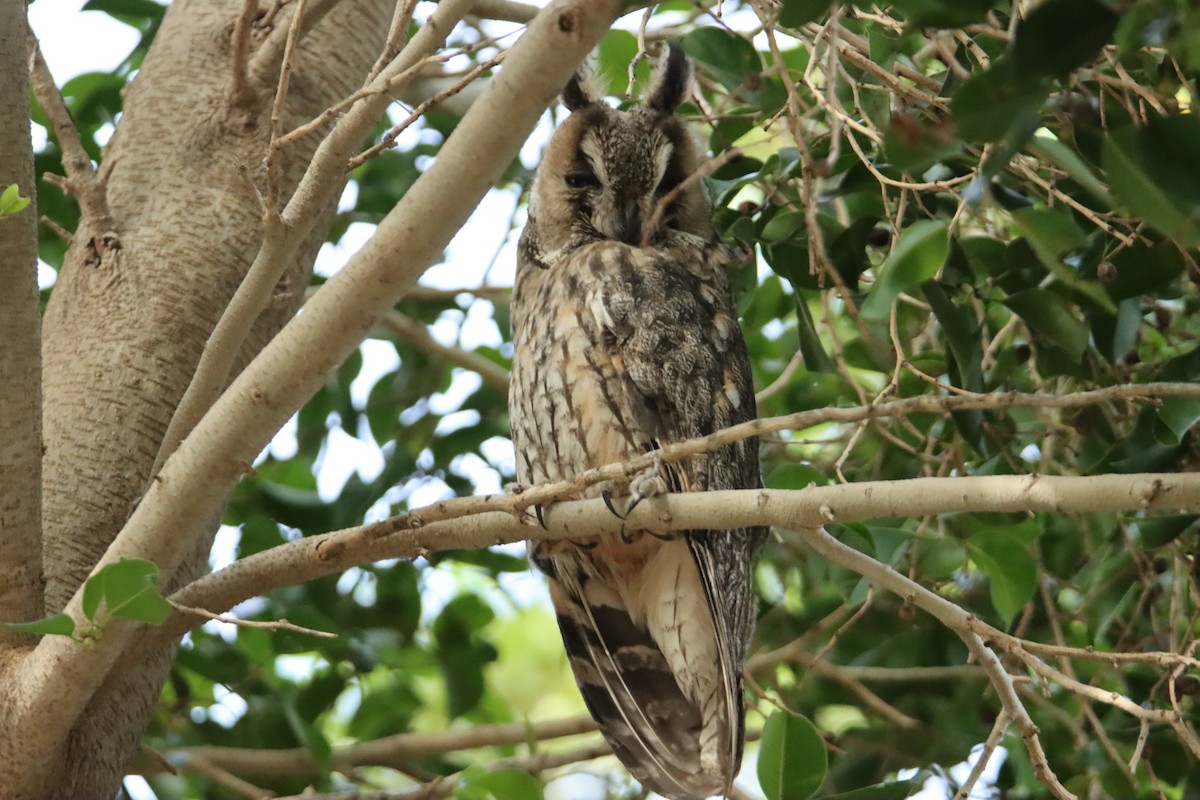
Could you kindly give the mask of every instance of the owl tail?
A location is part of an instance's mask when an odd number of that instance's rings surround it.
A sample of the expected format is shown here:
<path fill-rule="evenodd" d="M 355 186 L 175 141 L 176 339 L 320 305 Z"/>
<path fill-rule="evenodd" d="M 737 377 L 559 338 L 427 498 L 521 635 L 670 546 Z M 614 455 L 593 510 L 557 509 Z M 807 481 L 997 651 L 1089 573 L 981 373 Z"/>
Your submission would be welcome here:
<path fill-rule="evenodd" d="M 558 559 L 550 579 L 551 595 L 569 660 L 587 707 L 619 759 L 639 782 L 671 800 L 700 800 L 727 792 L 741 760 L 742 708 L 740 669 L 735 670 L 715 631 L 708 592 L 701 589 L 692 560 L 692 581 L 668 579 L 668 587 L 656 587 L 648 569 L 636 590 L 590 569 L 584 560 Z M 663 624 L 664 613 L 684 624 Z M 686 556 L 686 544 L 677 540 L 678 551 Z"/>

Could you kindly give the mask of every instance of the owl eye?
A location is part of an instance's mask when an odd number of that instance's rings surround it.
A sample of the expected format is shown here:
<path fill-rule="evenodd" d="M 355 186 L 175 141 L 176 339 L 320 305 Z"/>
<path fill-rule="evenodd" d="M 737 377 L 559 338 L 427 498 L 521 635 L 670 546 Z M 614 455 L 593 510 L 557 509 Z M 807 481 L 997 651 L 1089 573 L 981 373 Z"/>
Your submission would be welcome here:
<path fill-rule="evenodd" d="M 590 171 L 577 170 L 566 174 L 564 180 L 567 186 L 573 189 L 595 188 L 599 186 L 599 182 L 595 174 Z"/>

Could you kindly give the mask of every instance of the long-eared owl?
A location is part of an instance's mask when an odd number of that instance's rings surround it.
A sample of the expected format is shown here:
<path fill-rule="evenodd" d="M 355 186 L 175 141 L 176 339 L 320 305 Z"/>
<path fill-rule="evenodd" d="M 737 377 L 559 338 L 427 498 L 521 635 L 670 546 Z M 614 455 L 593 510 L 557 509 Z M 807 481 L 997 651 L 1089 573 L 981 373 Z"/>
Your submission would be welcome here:
<path fill-rule="evenodd" d="M 527 225 L 521 237 L 512 306 L 514 353 L 509 403 L 518 479 L 522 484 L 554 481 L 755 418 L 755 401 L 746 347 L 736 318 L 726 269 L 735 259 L 714 233 L 711 206 L 700 180 L 684 180 L 698 170 L 704 150 L 675 111 L 691 90 L 691 68 L 679 45 L 670 44 L 656 65 L 646 97 L 627 112 L 610 108 L 581 74 L 566 86 L 562 99 L 572 114 L 555 130 L 533 181 Z M 627 530 L 619 536 L 533 543 L 532 560 L 547 576 L 565 648 L 586 705 L 621 761 L 639 782 L 670 798 L 694 800 L 727 792 L 741 761 L 743 742 L 742 667 L 755 614 L 750 575 L 767 529 L 753 527 L 733 530 L 695 530 L 669 535 Z M 749 439 L 680 462 L 660 464 L 625 484 L 592 490 L 628 509 L 643 497 L 659 493 L 760 487 L 757 441 Z M 656 217 L 655 206 L 683 184 Z"/>

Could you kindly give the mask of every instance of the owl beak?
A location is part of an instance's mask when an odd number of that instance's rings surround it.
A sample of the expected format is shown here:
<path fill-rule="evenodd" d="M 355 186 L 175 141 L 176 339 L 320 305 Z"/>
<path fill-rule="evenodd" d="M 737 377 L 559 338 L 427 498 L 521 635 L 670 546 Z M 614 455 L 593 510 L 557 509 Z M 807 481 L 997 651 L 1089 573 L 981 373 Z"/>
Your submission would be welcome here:
<path fill-rule="evenodd" d="M 640 210 L 636 199 L 631 198 L 626 200 L 622 210 L 618 234 L 621 242 L 631 245 L 639 245 L 642 237 L 642 228 Z"/>

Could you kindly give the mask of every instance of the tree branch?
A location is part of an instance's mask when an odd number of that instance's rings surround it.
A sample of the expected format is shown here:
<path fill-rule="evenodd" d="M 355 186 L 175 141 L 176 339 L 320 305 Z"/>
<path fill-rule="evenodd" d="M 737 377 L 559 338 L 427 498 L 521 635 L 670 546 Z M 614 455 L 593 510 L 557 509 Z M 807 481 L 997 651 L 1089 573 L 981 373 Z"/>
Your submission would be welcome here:
<path fill-rule="evenodd" d="M 632 530 L 734 529 L 762 523 L 792 530 L 818 527 L 833 521 L 846 523 L 882 517 L 918 517 L 941 513 L 1047 511 L 1058 513 L 1200 511 L 1200 474 L 1133 474 L 1086 477 L 1004 476 L 914 479 L 788 490 L 750 490 L 673 494 L 641 503 L 625 522 L 613 517 L 601 499 L 557 502 L 543 512 L 544 529 L 523 518 L 516 504 L 523 496 L 495 495 L 442 502 L 396 518 L 289 542 L 247 557 L 189 584 L 170 597 L 175 602 L 222 612 L 243 601 L 281 587 L 306 582 L 359 564 L 393 558 L 413 559 L 448 549 L 475 549 L 524 540 L 586 538 Z M 1124 660 L 1153 664 L 1200 664 L 1187 656 L 1165 653 L 1124 654 Z M 175 638 L 192 624 L 174 615 L 157 635 Z M 460 509 L 460 514 L 428 523 L 422 518 L 448 506 Z M 1066 655 L 1103 661 L 1119 654 L 1074 651 Z M 572 484 L 566 482 L 535 488 L 558 489 Z"/>
<path fill-rule="evenodd" d="M 38 247 L 36 185 L 30 128 L 29 73 L 26 55 L 28 33 L 25 3 L 4 3 L 0 5 L 0 75 L 12 76 L 0 85 L 0 192 L 12 183 L 32 202 L 21 211 L 0 217 L 0 327 L 0 431 L 4 431 L 0 451 L 0 620 L 24 622 L 43 615 L 41 512 L 42 444 L 42 375 L 39 300 L 37 273 Z M 0 647 L 31 642 L 31 637 L 0 630 Z"/>
<path fill-rule="evenodd" d="M 234 774 L 259 778 L 282 778 L 325 774 L 330 770 L 348 774 L 356 768 L 370 766 L 401 768 L 415 759 L 437 756 L 452 752 L 499 745 L 510 745 L 561 738 L 595 731 L 598 727 L 589 715 L 533 723 L 523 722 L 478 725 L 471 728 L 424 733 L 404 733 L 350 746 L 334 748 L 327 762 L 319 762 L 308 748 L 274 749 L 257 749 L 211 746 L 199 746 L 176 749 L 167 754 L 170 763 L 179 764 L 186 770 L 192 758 Z M 149 765 L 139 774 L 161 773 L 162 768 Z"/>
<path fill-rule="evenodd" d="M 168 461 L 95 569 L 126 557 L 142 557 L 158 563 L 162 582 L 168 581 L 207 523 L 218 513 L 234 483 L 273 434 L 314 392 L 433 261 L 515 155 L 545 109 L 624 6 L 617 0 L 560 0 L 544 10 L 510 51 L 504 68 L 456 128 L 437 159 L 381 223 L 376 234 L 243 371 Z M 45 719 L 74 720 L 140 626 L 116 619 L 107 625 L 103 636 L 88 649 L 63 636 L 45 636 L 12 677 L 24 703 L 6 734 L 35 751 L 51 751 L 67 729 L 43 723 Z M 79 590 L 65 608 L 78 624 L 84 624 Z M 315 190 L 310 181 L 318 178 L 311 169 L 298 192 Z"/>
<path fill-rule="evenodd" d="M 99 236 L 115 231 L 116 227 L 108 206 L 104 183 L 94 169 L 62 96 L 34 38 L 32 58 L 29 73 L 35 95 L 50 121 L 52 129 L 62 151 L 62 162 L 67 174 L 63 187 L 76 197 L 85 220 Z"/>

